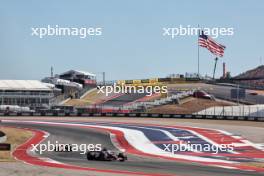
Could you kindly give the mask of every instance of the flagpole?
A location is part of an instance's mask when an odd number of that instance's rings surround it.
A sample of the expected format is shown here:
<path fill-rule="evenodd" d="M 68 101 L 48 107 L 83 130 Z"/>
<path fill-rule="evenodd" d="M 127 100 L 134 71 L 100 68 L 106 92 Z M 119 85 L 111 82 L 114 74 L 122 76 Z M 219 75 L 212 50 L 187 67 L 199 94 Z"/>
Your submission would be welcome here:
<path fill-rule="evenodd" d="M 200 51 L 199 42 L 200 28 L 199 31 L 197 41 L 197 45 L 198 47 L 197 51 L 198 53 L 197 52 L 198 66 L 198 78 L 200 78 Z M 199 25 L 198 23 L 198 27 L 199 29 Z"/>

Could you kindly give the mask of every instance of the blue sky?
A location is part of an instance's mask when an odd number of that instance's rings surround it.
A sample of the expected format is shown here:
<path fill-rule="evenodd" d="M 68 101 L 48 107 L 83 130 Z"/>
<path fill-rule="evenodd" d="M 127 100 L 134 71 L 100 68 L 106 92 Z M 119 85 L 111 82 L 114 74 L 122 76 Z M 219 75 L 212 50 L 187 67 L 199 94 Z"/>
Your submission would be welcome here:
<path fill-rule="evenodd" d="M 195 27 L 199 24 L 204 27 L 234 27 L 234 36 L 221 36 L 216 39 L 227 47 L 224 57 L 220 59 L 217 69 L 217 77 L 222 74 L 221 62 L 226 62 L 228 71 L 233 75 L 258 66 L 262 56 L 264 64 L 264 37 L 263 33 L 264 25 L 264 1 L 233 1 L 227 0 L 217 1 L 203 0 L 197 1 L 155 0 L 125 0 L 98 0 L 94 1 L 86 0 L 68 0 L 24 1 L 1 0 L 0 11 L 0 79 L 40 79 L 49 75 L 50 67 L 53 66 L 55 73 L 60 73 L 70 69 L 77 69 L 92 72 L 96 74 L 105 71 L 108 80 L 121 79 L 132 79 L 156 77 L 164 77 L 171 73 L 197 72 L 197 36 L 177 37 L 173 39 L 162 36 L 162 27 L 177 27 L 181 24 Z M 31 27 L 45 27 L 49 25 L 58 25 L 64 27 L 103 27 L 103 36 L 83 39 L 76 37 L 49 37 L 42 39 L 31 36 Z M 205 49 L 200 48 L 200 73 L 212 75 L 214 60 L 214 56 Z"/>

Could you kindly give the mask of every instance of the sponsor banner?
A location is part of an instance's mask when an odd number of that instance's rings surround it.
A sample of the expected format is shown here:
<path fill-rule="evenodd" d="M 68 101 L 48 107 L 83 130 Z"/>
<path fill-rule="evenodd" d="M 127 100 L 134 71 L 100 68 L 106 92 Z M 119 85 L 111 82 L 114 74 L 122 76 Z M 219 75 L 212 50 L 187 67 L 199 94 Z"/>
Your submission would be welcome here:
<path fill-rule="evenodd" d="M 185 118 L 192 118 L 192 115 L 185 115 Z"/>
<path fill-rule="evenodd" d="M 133 80 L 125 80 L 125 84 L 133 84 Z"/>
<path fill-rule="evenodd" d="M 119 80 L 118 79 L 117 84 L 122 85 L 120 84 L 125 84 L 125 80 Z"/>
<path fill-rule="evenodd" d="M 133 84 L 141 84 L 141 80 L 133 80 Z"/>
<path fill-rule="evenodd" d="M 134 113 L 133 113 L 128 113 L 129 118 L 130 117 L 134 117 L 138 115 Z"/>
<path fill-rule="evenodd" d="M 0 151 L 10 151 L 11 149 L 11 144 L 5 143 L 0 143 Z"/>
<path fill-rule="evenodd" d="M 206 119 L 213 119 L 215 117 L 211 116 L 206 115 L 206 117 L 205 115 Z"/>
<path fill-rule="evenodd" d="M 169 114 L 162 114 L 162 117 L 168 118 L 172 116 Z"/>
<path fill-rule="evenodd" d="M 158 78 L 158 82 L 171 82 L 171 78 Z"/>
<path fill-rule="evenodd" d="M 157 83 L 158 82 L 158 78 L 152 78 L 154 79 L 149 79 L 149 83 Z"/>
<path fill-rule="evenodd" d="M 160 114 L 151 114 L 151 117 L 160 117 Z"/>
<path fill-rule="evenodd" d="M 224 117 L 222 116 L 216 116 L 216 119 L 224 119 Z"/>
<path fill-rule="evenodd" d="M 148 114 L 146 113 L 142 113 L 141 112 L 140 117 L 148 117 Z"/>
<path fill-rule="evenodd" d="M 238 117 L 238 120 L 245 120 L 245 117 Z"/>
<path fill-rule="evenodd" d="M 143 79 L 142 78 L 141 83 L 149 83 L 151 81 L 148 79 Z"/>
<path fill-rule="evenodd" d="M 180 118 L 181 118 L 185 115 L 179 114 L 175 114 L 171 117 Z"/>
<path fill-rule="evenodd" d="M 85 84 L 94 84 L 92 85 L 96 84 L 96 80 L 86 79 L 84 81 Z"/>

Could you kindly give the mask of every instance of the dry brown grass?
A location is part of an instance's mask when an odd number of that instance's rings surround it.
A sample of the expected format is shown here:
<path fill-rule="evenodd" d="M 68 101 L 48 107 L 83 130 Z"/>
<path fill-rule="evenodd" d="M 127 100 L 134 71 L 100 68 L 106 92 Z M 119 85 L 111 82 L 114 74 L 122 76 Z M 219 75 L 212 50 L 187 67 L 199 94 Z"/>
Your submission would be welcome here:
<path fill-rule="evenodd" d="M 64 104 L 64 105 L 73 106 L 86 106 L 91 104 L 91 102 L 86 100 L 80 99 L 72 99 L 70 100 L 65 103 Z"/>
<path fill-rule="evenodd" d="M 64 105 L 79 106 L 85 106 L 93 104 L 95 104 L 101 101 L 105 98 L 106 98 L 104 94 L 102 93 L 97 93 L 97 89 L 94 90 L 90 92 L 81 99 L 72 99 L 64 103 Z"/>
<path fill-rule="evenodd" d="M 264 163 L 262 162 L 251 162 L 249 163 L 245 163 L 242 165 L 251 166 L 252 166 L 260 168 L 264 168 Z"/>
<path fill-rule="evenodd" d="M 0 151 L 0 162 L 2 162 L 7 161 L 5 162 L 15 161 L 11 154 L 15 149 L 17 147 L 21 144 L 25 142 L 31 137 L 34 135 L 30 132 L 22 129 L 11 128 L 7 127 L 0 127 L 0 131 L 2 131 L 6 134 L 7 138 L 7 141 L 4 143 L 10 143 L 11 145 L 11 151 Z"/>

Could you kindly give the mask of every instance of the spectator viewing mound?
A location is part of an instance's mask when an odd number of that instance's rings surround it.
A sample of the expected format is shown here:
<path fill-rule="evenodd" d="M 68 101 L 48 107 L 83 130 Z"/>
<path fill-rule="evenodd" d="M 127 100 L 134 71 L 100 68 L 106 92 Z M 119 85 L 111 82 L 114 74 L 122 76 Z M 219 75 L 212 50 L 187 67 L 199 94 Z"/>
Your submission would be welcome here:
<path fill-rule="evenodd" d="M 239 76 L 233 77 L 236 79 L 260 79 L 260 78 L 264 79 L 264 65 L 260 65 L 262 66 L 258 66 L 258 67 L 247 71 L 238 75 Z"/>
<path fill-rule="evenodd" d="M 207 99 L 189 98 L 178 104 L 171 104 L 154 107 L 149 109 L 148 112 L 151 113 L 173 114 L 192 114 L 210 107 L 219 106 L 229 106 L 233 104 L 228 102 L 222 101 L 215 101 Z"/>
<path fill-rule="evenodd" d="M 260 89 L 264 90 L 264 65 L 261 65 L 256 68 L 252 69 L 240 74 L 232 79 L 236 80 L 235 81 L 235 83 L 238 83 L 247 87 L 247 88 L 254 89 Z"/>

